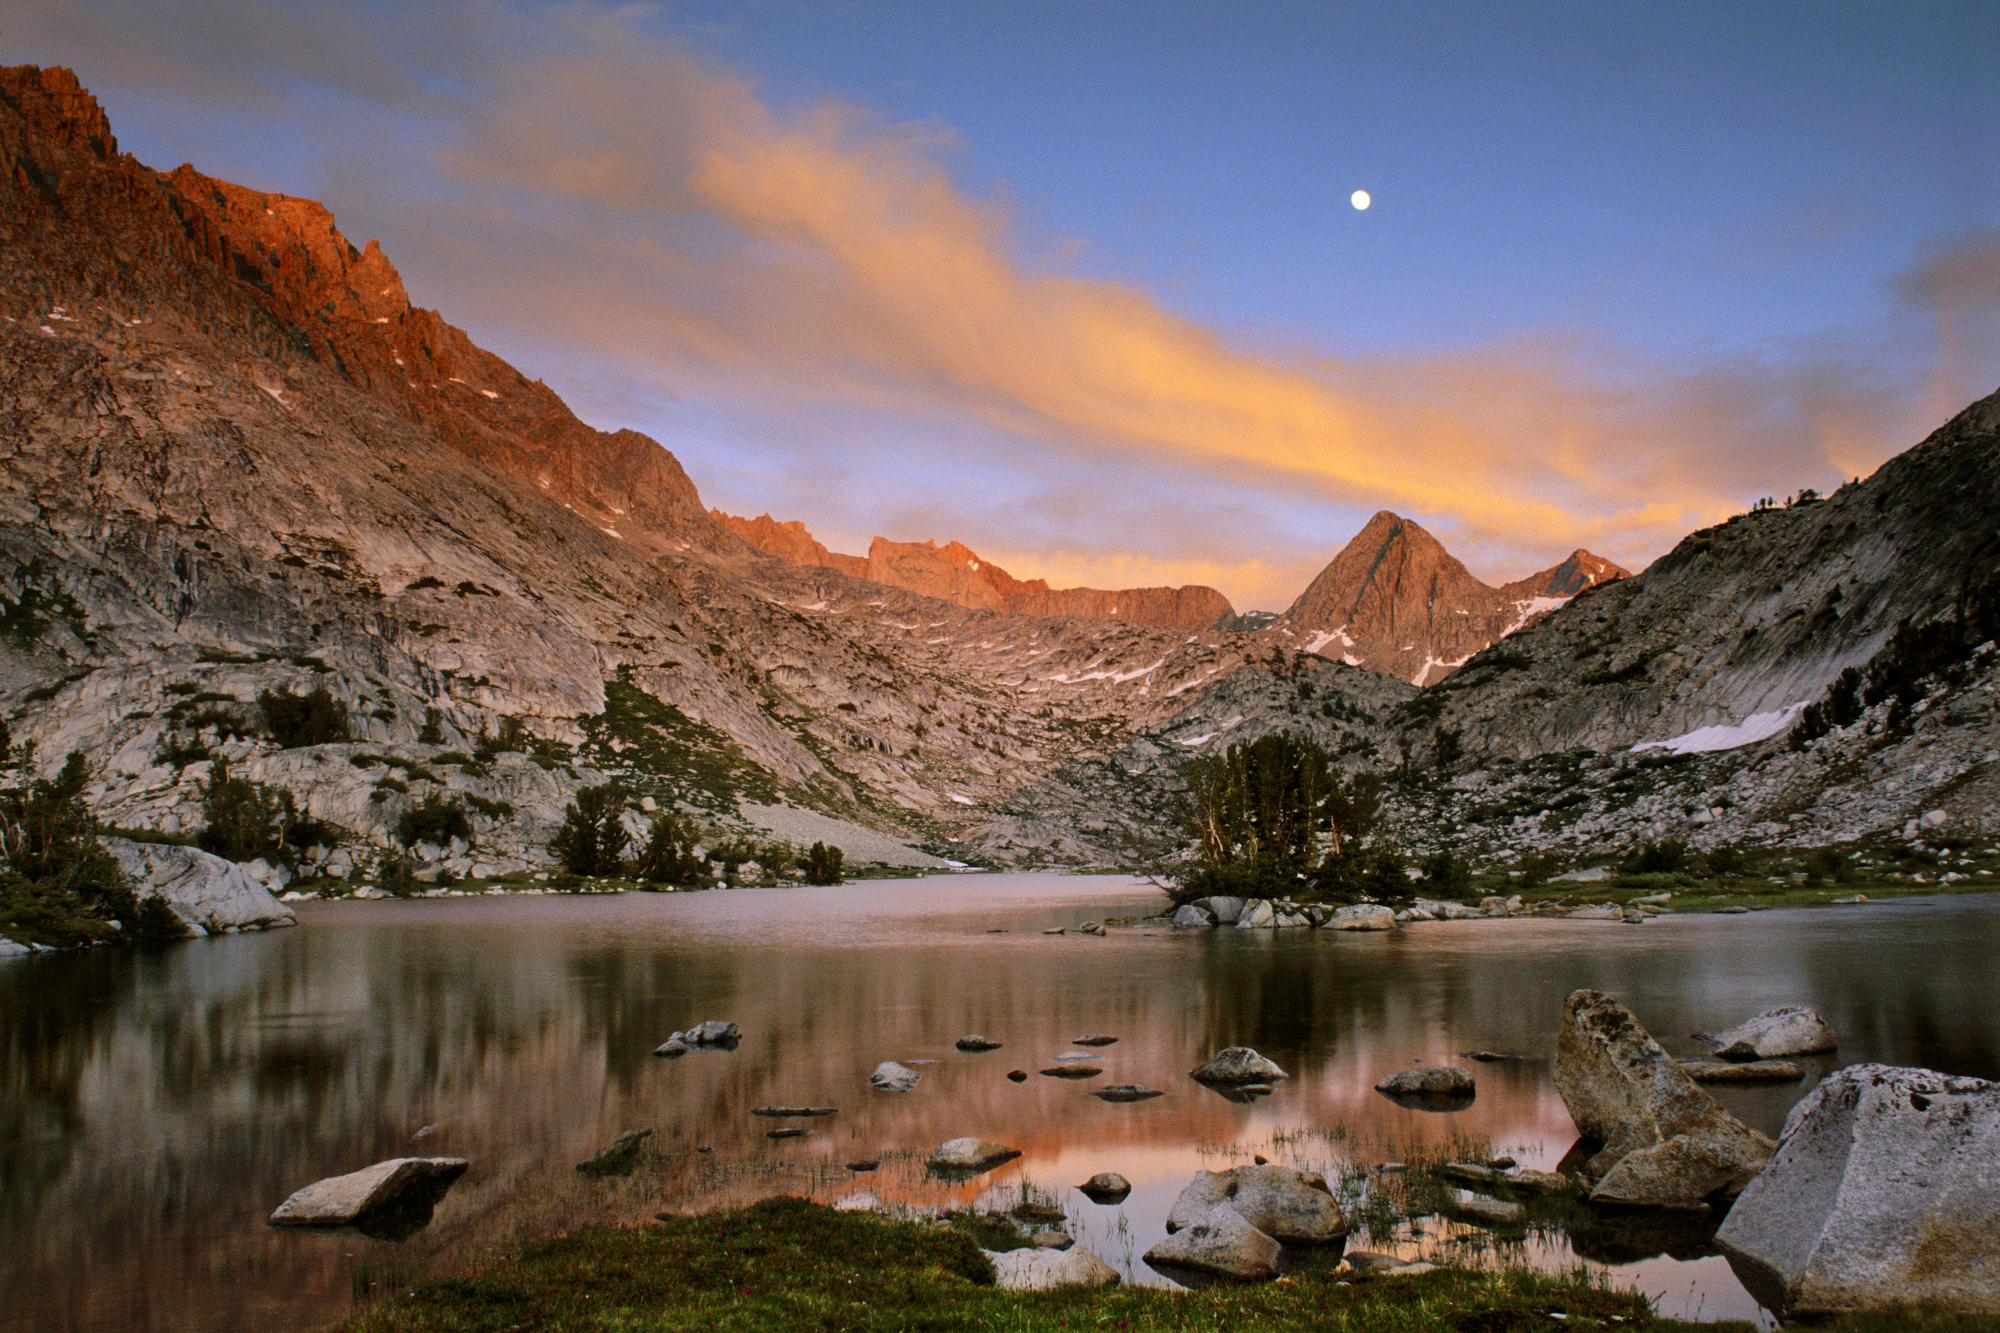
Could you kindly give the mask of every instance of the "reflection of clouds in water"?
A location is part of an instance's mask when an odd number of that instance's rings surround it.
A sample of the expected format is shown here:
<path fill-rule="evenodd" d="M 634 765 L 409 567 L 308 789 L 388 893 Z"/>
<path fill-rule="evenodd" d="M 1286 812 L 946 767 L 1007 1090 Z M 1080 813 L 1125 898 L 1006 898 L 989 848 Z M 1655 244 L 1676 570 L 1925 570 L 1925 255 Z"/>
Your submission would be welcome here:
<path fill-rule="evenodd" d="M 1436 924 L 1375 936 L 1226 931 L 1040 935 L 1042 927 L 1149 910 L 1162 901 L 1144 885 L 1112 878 L 966 877 L 802 890 L 309 906 L 299 931 L 201 941 L 146 957 L 97 952 L 0 967 L 0 1123 L 21 1129 L 0 1139 L 0 1274 L 16 1320 L 39 1324 L 73 1308 L 85 1325 L 124 1326 L 143 1302 L 161 1328 L 157 1284 L 169 1273 L 184 1327 L 322 1323 L 347 1306 L 355 1264 L 447 1264 L 527 1232 L 799 1191 L 831 1200 L 858 1188 L 912 1206 L 963 1206 L 1025 1182 L 1056 1197 L 1083 1229 L 1078 1237 L 1123 1270 L 1160 1235 L 1171 1200 L 1197 1169 L 1238 1165 L 1253 1154 L 1328 1173 L 1470 1138 L 1546 1168 L 1568 1149 L 1574 1130 L 1546 1075 L 1562 997 L 1582 985 L 1618 993 L 1674 1053 L 1698 1051 L 1689 1037 L 1781 1002 L 1812 1003 L 1842 1032 L 1838 1063 L 1880 1059 L 1993 1078 L 2000 1020 L 1979 1001 L 2000 937 L 2000 901 L 1972 898 L 1829 912 L 1667 919 L 1644 927 L 1540 921 Z M 426 1230 L 392 1253 L 267 1230 L 263 1216 L 302 1183 L 411 1151 L 469 1156 L 474 1165 Z M 1396 1106 L 1373 1090 L 1384 1074 L 1478 1048 L 1526 1057 L 1472 1068 L 1479 1094 L 1468 1109 L 1443 1115 Z M 1186 1077 L 1224 1045 L 1250 1044 L 1291 1072 L 1270 1097 L 1236 1105 Z M 1715 1317 L 1742 1297 L 1712 1261 L 1649 1260 L 1619 1273 Z M 924 1176 L 923 1157 L 961 1134 L 996 1139 L 1025 1154 L 992 1174 L 954 1186 Z M 578 1178 L 573 1164 L 633 1128 L 654 1128 L 661 1161 L 614 1183 Z M 669 1031 L 712 1017 L 742 1024 L 739 1049 L 660 1061 L 649 1053 Z M 1093 1030 L 1121 1038 L 1092 1052 L 1102 1079 L 1007 1081 L 1008 1069 L 1041 1067 Z M 772 1142 L 751 1109 L 776 1102 L 840 1107 L 802 1139 Z M 1721 1091 L 1723 1103 L 1770 1132 L 1806 1085 Z M 879 1060 L 933 1061 L 907 1096 L 869 1090 L 866 1075 Z M 1117 1208 L 1088 1204 L 1072 1187 L 1106 1169 L 1132 1179 L 1133 1195 Z M 1110 1082 L 1147 1083 L 1168 1095 L 1135 1105 L 1106 1104 L 1088 1093 Z M 987 1055 L 953 1048 L 968 1031 L 1006 1043 Z M 878 1172 L 854 1176 L 842 1163 L 879 1157 Z"/>

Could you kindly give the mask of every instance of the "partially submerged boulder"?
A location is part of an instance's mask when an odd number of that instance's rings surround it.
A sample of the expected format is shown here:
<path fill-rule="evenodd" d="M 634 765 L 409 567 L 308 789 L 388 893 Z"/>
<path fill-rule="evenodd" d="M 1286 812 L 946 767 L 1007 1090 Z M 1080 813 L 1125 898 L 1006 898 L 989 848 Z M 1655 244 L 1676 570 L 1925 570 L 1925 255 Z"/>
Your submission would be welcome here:
<path fill-rule="evenodd" d="M 1217 924 L 1216 916 L 1206 908 L 1192 903 L 1185 903 L 1178 908 L 1171 919 L 1171 924 L 1176 928 L 1182 929 L 1211 928 Z"/>
<path fill-rule="evenodd" d="M 1203 1065 L 1192 1071 L 1190 1076 L 1198 1081 L 1213 1084 L 1266 1084 L 1289 1077 L 1286 1071 L 1251 1048 L 1238 1046 L 1224 1049 Z"/>
<path fill-rule="evenodd" d="M 968 1034 L 955 1041 L 956 1049 L 969 1053 L 980 1053 L 1000 1049 L 1003 1043 L 980 1034 Z"/>
<path fill-rule="evenodd" d="M 1385 1077 L 1375 1085 L 1377 1091 L 1397 1101 L 1427 1109 L 1459 1109 L 1473 1101 L 1476 1095 L 1476 1085 L 1470 1072 L 1458 1067 L 1444 1066 L 1415 1066 Z"/>
<path fill-rule="evenodd" d="M 741 1041 L 741 1033 L 738 1024 L 732 1021 L 710 1020 L 698 1024 L 683 1035 L 685 1039 L 692 1046 L 716 1046 L 733 1047 Z"/>
<path fill-rule="evenodd" d="M 1697 1083 L 1712 1084 L 1740 1084 L 1774 1082 L 1796 1082 L 1803 1079 L 1805 1072 L 1802 1066 L 1792 1062 L 1776 1060 L 1755 1060 L 1741 1063 L 1716 1059 L 1688 1059 L 1679 1062 L 1683 1070 Z"/>
<path fill-rule="evenodd" d="M 1019 1150 L 975 1137 L 961 1137 L 942 1143 L 932 1154 L 926 1163 L 930 1171 L 941 1175 L 971 1175 L 990 1170 L 1021 1155 Z"/>
<path fill-rule="evenodd" d="M 273 1227 L 350 1228 L 380 1239 L 404 1240 L 430 1222 L 436 1204 L 470 1165 L 464 1158 L 393 1158 L 351 1173 L 314 1182 L 291 1194 L 267 1219 Z"/>
<path fill-rule="evenodd" d="M 1112 1204 L 1122 1201 L 1130 1192 L 1132 1187 L 1128 1179 L 1116 1172 L 1099 1172 L 1076 1188 L 1093 1202 L 1101 1204 Z"/>
<path fill-rule="evenodd" d="M 1789 1317 L 1918 1306 L 2000 1315 L 2000 1084 L 1910 1068 L 1859 1064 L 1834 1072 L 1792 1109 L 1769 1168 L 1743 1191 L 1715 1239 L 1753 1296 Z"/>
<path fill-rule="evenodd" d="M 894 1061 L 883 1061 L 870 1073 L 870 1086 L 878 1090 L 893 1092 L 908 1092 L 913 1090 L 922 1077 L 919 1072 Z"/>
<path fill-rule="evenodd" d="M 647 1154 L 646 1141 L 654 1135 L 651 1128 L 625 1131 L 613 1142 L 577 1164 L 575 1168 L 578 1173 L 599 1177 L 628 1176 L 634 1171 Z"/>
<path fill-rule="evenodd" d="M 1219 1208 L 1227 1208 L 1261 1232 L 1282 1243 L 1298 1245 L 1336 1245 L 1344 1242 L 1349 1227 L 1323 1176 L 1272 1164 L 1236 1167 L 1222 1172 L 1200 1171 L 1176 1199 L 1165 1222 L 1170 1233 L 1194 1225 Z"/>
<path fill-rule="evenodd" d="M 1157 1268 L 1188 1271 L 1242 1281 L 1276 1278 L 1283 1251 L 1278 1241 L 1252 1225 L 1225 1203 L 1212 1209 L 1198 1220 L 1174 1232 L 1145 1252 L 1144 1261 Z"/>
<path fill-rule="evenodd" d="M 1095 1090 L 1089 1095 L 1108 1102 L 1119 1103 L 1129 1103 L 1151 1099 L 1164 1095 L 1162 1091 L 1142 1085 L 1132 1084 L 1117 1084 Z"/>
<path fill-rule="evenodd" d="M 108 836 L 100 841 L 132 881 L 164 900 L 178 918 L 196 935 L 295 926 L 295 913 L 238 864 L 198 848 L 162 843 L 142 843 Z"/>
<path fill-rule="evenodd" d="M 1742 1189 L 1768 1161 L 1775 1144 L 1731 1116 L 1688 1076 L 1620 1002 L 1595 990 L 1578 990 L 1567 999 L 1551 1076 L 1582 1136 L 1604 1146 L 1583 1162 L 1580 1172 L 1594 1202 L 1638 1206 L 1694 1208 L 1713 1196 L 1729 1197 Z"/>
<path fill-rule="evenodd" d="M 1324 921 L 1322 929 L 1345 931 L 1382 931 L 1395 929 L 1398 924 L 1394 910 L 1378 904 L 1353 904 L 1340 907 Z"/>
<path fill-rule="evenodd" d="M 1741 1024 L 1707 1038 L 1715 1045 L 1717 1058 L 1730 1061 L 1750 1061 L 1835 1050 L 1838 1044 L 1836 1032 L 1821 1015 L 1809 1007 L 1793 1005 L 1766 1010 Z"/>
<path fill-rule="evenodd" d="M 1120 1280 L 1118 1273 L 1088 1249 L 1075 1246 L 1063 1249 L 1040 1247 L 986 1253 L 995 1270 L 997 1288 L 1010 1291 L 1044 1291 L 1068 1287 L 1099 1288 L 1117 1285 Z"/>

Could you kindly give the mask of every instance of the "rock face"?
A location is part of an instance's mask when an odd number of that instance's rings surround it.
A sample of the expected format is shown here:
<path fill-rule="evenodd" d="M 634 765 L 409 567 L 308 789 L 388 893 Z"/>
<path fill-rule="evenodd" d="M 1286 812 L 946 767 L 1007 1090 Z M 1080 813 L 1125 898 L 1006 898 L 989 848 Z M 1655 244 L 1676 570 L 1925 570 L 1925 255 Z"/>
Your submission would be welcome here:
<path fill-rule="evenodd" d="M 296 915 L 238 865 L 197 848 L 168 844 L 141 843 L 119 838 L 103 838 L 102 845 L 115 858 L 142 894 L 148 891 L 165 899 L 178 917 L 198 934 L 219 933 L 230 930 L 257 930 L 296 925 Z"/>
<path fill-rule="evenodd" d="M 1420 525 L 1387 511 L 1378 512 L 1306 589 L 1278 622 L 1279 633 L 1290 631 L 1312 650 L 1422 685 L 1434 684 L 1490 644 L 1538 620 L 1586 587 L 1626 575 L 1621 568 L 1581 550 L 1554 568 L 1496 590 L 1477 579 Z"/>
<path fill-rule="evenodd" d="M 458 1158 L 397 1158 L 344 1175 L 320 1180 L 295 1192 L 268 1217 L 269 1225 L 284 1227 L 352 1227 L 374 1237 L 401 1239 L 427 1225 L 439 1200 L 468 1168 L 468 1161 Z"/>
<path fill-rule="evenodd" d="M 1117 1285 L 1121 1281 L 1116 1271 L 1088 1249 L 1078 1246 L 1064 1249 L 1030 1248 L 999 1252 L 987 1252 L 995 1271 L 997 1288 L 1010 1291 L 1045 1291 L 1068 1287 L 1099 1288 Z"/>
<path fill-rule="evenodd" d="M 1691 1080 L 1620 1002 L 1599 991 L 1579 990 L 1567 999 L 1551 1076 L 1582 1136 L 1605 1145 L 1582 1168 L 1593 1201 L 1633 1206 L 1694 1208 L 1713 1196 L 1735 1194 L 1764 1166 L 1774 1147 L 1770 1139 L 1743 1126 Z"/>
<path fill-rule="evenodd" d="M 1342 1242 L 1349 1231 L 1343 1214 L 1321 1175 L 1266 1163 L 1198 1174 L 1173 1203 L 1166 1224 L 1170 1232 L 1193 1226 L 1220 1207 L 1226 1207 L 1261 1232 L 1286 1245 L 1328 1245 Z"/>
<path fill-rule="evenodd" d="M 1287 1072 L 1251 1048 L 1230 1046 L 1190 1073 L 1199 1082 L 1224 1085 L 1266 1084 L 1289 1077 Z"/>
<path fill-rule="evenodd" d="M 1802 1006 L 1784 1006 L 1763 1012 L 1743 1023 L 1711 1036 L 1717 1058 L 1729 1061 L 1749 1061 L 1835 1050 L 1838 1044 L 1835 1031 L 1815 1010 Z"/>
<path fill-rule="evenodd" d="M 961 1137 L 946 1142 L 933 1151 L 926 1165 L 931 1171 L 941 1174 L 961 1173 L 976 1174 L 989 1170 L 1021 1155 L 1019 1150 L 975 1137 Z"/>
<path fill-rule="evenodd" d="M 1263 1280 L 1277 1276 L 1283 1252 L 1278 1241 L 1253 1226 L 1225 1203 L 1215 1208 L 1150 1248 L 1144 1256 L 1146 1262 L 1158 1268 L 1183 1269 L 1240 1281 Z"/>
<path fill-rule="evenodd" d="M 1765 1305 L 1797 1317 L 1918 1306 L 2000 1315 L 2000 1085 L 1917 1069 L 1857 1064 L 1830 1075 L 1790 1112 L 1772 1164 L 1738 1198 L 1715 1239 L 1747 1286 Z"/>

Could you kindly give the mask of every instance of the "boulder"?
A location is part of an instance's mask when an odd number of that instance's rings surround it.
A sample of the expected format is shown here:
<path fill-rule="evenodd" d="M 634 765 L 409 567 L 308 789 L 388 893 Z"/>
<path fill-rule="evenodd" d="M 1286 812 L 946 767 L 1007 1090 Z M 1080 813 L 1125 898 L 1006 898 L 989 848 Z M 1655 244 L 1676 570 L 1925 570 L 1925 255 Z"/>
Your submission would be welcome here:
<path fill-rule="evenodd" d="M 1093 1202 L 1101 1204 L 1112 1204 L 1122 1201 L 1130 1192 L 1132 1187 L 1129 1181 L 1118 1172 L 1100 1172 L 1077 1187 L 1080 1192 Z"/>
<path fill-rule="evenodd" d="M 1239 920 L 1246 906 L 1245 898 L 1232 896 L 1213 896 L 1197 901 L 1197 905 L 1204 907 L 1210 912 L 1218 924 L 1233 925 Z"/>
<path fill-rule="evenodd" d="M 29 956 L 35 951 L 28 946 L 0 936 L 0 959 Z"/>
<path fill-rule="evenodd" d="M 314 1182 L 291 1195 L 267 1218 L 271 1226 L 325 1228 L 351 1227 L 373 1237 L 403 1240 L 430 1222 L 435 1205 L 470 1165 L 463 1158 L 396 1158 L 351 1173 Z"/>
<path fill-rule="evenodd" d="M 1522 1205 L 1488 1197 L 1471 1191 L 1453 1190 L 1445 1201 L 1445 1211 L 1453 1216 L 1491 1227 L 1516 1228 L 1524 1226 L 1526 1221 L 1526 1210 Z"/>
<path fill-rule="evenodd" d="M 955 1041 L 955 1048 L 963 1052 L 978 1053 L 1000 1049 L 1003 1043 L 979 1034 L 968 1034 Z"/>
<path fill-rule="evenodd" d="M 235 863 L 194 847 L 140 842 L 107 836 L 99 841 L 135 884 L 146 886 L 159 897 L 197 934 L 218 934 L 230 930 L 279 928 L 297 924 L 294 912 Z"/>
<path fill-rule="evenodd" d="M 1378 931 L 1395 929 L 1397 922 L 1393 909 L 1377 904 L 1354 904 L 1340 907 L 1324 923 L 1323 929 L 1347 931 Z"/>
<path fill-rule="evenodd" d="M 718 1046 L 733 1047 L 740 1042 L 741 1036 L 737 1023 L 717 1020 L 709 1020 L 698 1024 L 683 1035 L 690 1046 Z"/>
<path fill-rule="evenodd" d="M 1688 1077 L 1621 1003 L 1602 992 L 1581 989 L 1567 998 L 1552 1071 L 1553 1080 L 1582 1136 L 1604 1144 L 1580 1168 L 1594 1202 L 1620 1205 L 1693 1208 L 1713 1196 L 1732 1196 L 1760 1171 L 1775 1147 L 1771 1140 L 1738 1122 Z"/>
<path fill-rule="evenodd" d="M 575 1170 L 582 1174 L 601 1177 L 630 1175 L 645 1157 L 646 1141 L 654 1135 L 651 1129 L 625 1131 L 613 1142 L 576 1165 Z"/>
<path fill-rule="evenodd" d="M 1440 1066 L 1418 1066 L 1399 1071 L 1379 1081 L 1375 1086 L 1377 1091 L 1393 1097 L 1469 1101 L 1475 1096 L 1476 1088 L 1473 1076 L 1463 1068 Z"/>
<path fill-rule="evenodd" d="M 927 1168 L 936 1174 L 978 1174 L 992 1169 L 1021 1155 L 1021 1151 L 974 1137 L 962 1137 L 945 1142 L 936 1149 L 927 1161 Z"/>
<path fill-rule="evenodd" d="M 1723 1060 L 1688 1059 L 1680 1061 L 1681 1067 L 1694 1082 L 1709 1084 L 1722 1083 L 1737 1084 L 1771 1082 L 1797 1082 L 1805 1076 L 1803 1067 L 1795 1063 L 1779 1060 L 1738 1062 Z"/>
<path fill-rule="evenodd" d="M 987 1253 L 995 1271 L 997 1288 L 1009 1291 L 1043 1291 L 1069 1287 L 1099 1288 L 1117 1285 L 1120 1280 L 1118 1273 L 1088 1249 L 1077 1247 L 1060 1249 L 1039 1247 Z"/>
<path fill-rule="evenodd" d="M 1918 1306 L 2000 1315 L 2000 1084 L 1909 1068 L 1859 1064 L 1832 1073 L 1792 1109 L 1770 1167 L 1743 1191 L 1715 1239 L 1753 1296 L 1789 1317 Z"/>
<path fill-rule="evenodd" d="M 1717 1058 L 1733 1061 L 1748 1061 L 1835 1050 L 1838 1043 L 1834 1030 L 1816 1011 L 1808 1007 L 1792 1005 L 1767 1010 L 1740 1024 L 1708 1038 L 1715 1046 Z"/>
<path fill-rule="evenodd" d="M 883 1061 L 870 1073 L 870 1086 L 878 1090 L 893 1092 L 908 1092 L 913 1090 L 922 1077 L 919 1072 L 895 1061 Z"/>
<path fill-rule="evenodd" d="M 1065 1231 L 1055 1228 L 1044 1228 L 1033 1232 L 1029 1237 L 1029 1244 L 1035 1248 L 1056 1251 L 1069 1250 L 1074 1244 L 1074 1238 Z"/>
<path fill-rule="evenodd" d="M 1165 1224 L 1171 1233 L 1194 1225 L 1219 1208 L 1228 1208 L 1259 1231 L 1284 1244 L 1323 1245 L 1342 1243 L 1349 1230 L 1345 1218 L 1322 1176 L 1273 1164 L 1260 1164 L 1216 1172 L 1200 1171 L 1174 1202 Z"/>
<path fill-rule="evenodd" d="M 1270 927 L 1275 923 L 1276 911 L 1271 902 L 1267 900 L 1254 900 L 1246 904 L 1235 924 L 1236 929 L 1253 929 Z"/>
<path fill-rule="evenodd" d="M 1205 908 L 1192 903 L 1188 903 L 1180 906 L 1171 917 L 1171 924 L 1176 928 L 1184 929 L 1201 928 L 1209 928 L 1216 925 L 1216 917 Z"/>
<path fill-rule="evenodd" d="M 1190 1076 L 1198 1081 L 1215 1084 L 1238 1084 L 1267 1083 L 1289 1077 L 1286 1071 L 1251 1048 L 1238 1046 L 1224 1049 L 1203 1065 L 1192 1071 Z"/>
<path fill-rule="evenodd" d="M 1181 1269 L 1239 1280 L 1271 1279 L 1277 1275 L 1282 1254 L 1280 1243 L 1252 1225 L 1225 1203 L 1213 1209 L 1197 1221 L 1174 1232 L 1144 1253 L 1145 1262 L 1157 1268 Z"/>
<path fill-rule="evenodd" d="M 684 1034 L 676 1032 L 652 1052 L 657 1057 L 673 1059 L 686 1055 L 692 1048 L 685 1040 Z"/>

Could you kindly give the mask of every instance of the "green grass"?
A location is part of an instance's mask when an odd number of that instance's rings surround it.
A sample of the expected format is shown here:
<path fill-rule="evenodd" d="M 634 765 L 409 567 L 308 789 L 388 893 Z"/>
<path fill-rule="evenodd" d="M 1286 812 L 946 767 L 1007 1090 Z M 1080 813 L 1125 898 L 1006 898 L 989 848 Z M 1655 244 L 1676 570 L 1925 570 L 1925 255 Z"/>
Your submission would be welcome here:
<path fill-rule="evenodd" d="M 772 803 L 779 795 L 770 775 L 753 763 L 727 734 L 697 721 L 621 678 L 606 683 L 604 713 L 583 720 L 590 737 L 589 756 L 601 769 L 618 774 L 628 789 L 666 799 L 683 798 L 718 809 L 733 810 L 740 799 Z M 621 743 L 618 751 L 610 749 L 613 739 Z"/>
<path fill-rule="evenodd" d="M 697 1217 L 669 1217 L 646 1227 L 588 1229 L 504 1256 L 482 1273 L 410 1286 L 340 1326 L 349 1333 L 471 1333 L 475 1330 L 616 1330 L 621 1333 L 700 1329 L 796 1331 L 1117 1329 L 1136 1330 L 1314 1329 L 1340 1333 L 1416 1333 L 1420 1330 L 1709 1329 L 1740 1333 L 1748 1324 L 1699 1325 L 1655 1318 L 1643 1297 L 1590 1282 L 1514 1270 L 1500 1273 L 1448 1271 L 1413 1277 L 1365 1280 L 1321 1270 L 1270 1283 L 1181 1293 L 1142 1288 L 1018 1295 L 993 1289 L 991 1264 L 964 1233 L 937 1224 L 837 1211 L 797 1199 L 773 1199 L 736 1211 Z M 1975 1326 L 1939 1323 L 1936 1330 Z"/>

